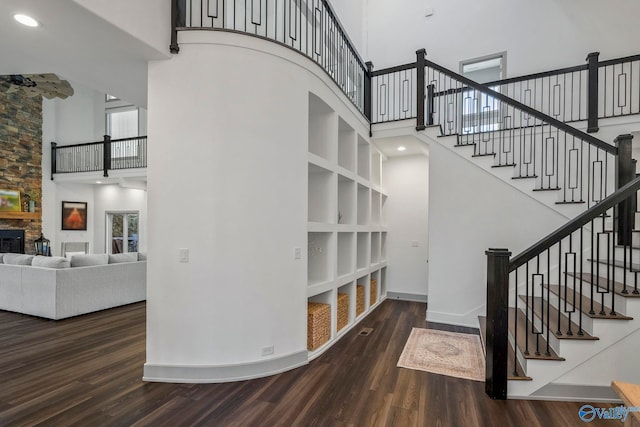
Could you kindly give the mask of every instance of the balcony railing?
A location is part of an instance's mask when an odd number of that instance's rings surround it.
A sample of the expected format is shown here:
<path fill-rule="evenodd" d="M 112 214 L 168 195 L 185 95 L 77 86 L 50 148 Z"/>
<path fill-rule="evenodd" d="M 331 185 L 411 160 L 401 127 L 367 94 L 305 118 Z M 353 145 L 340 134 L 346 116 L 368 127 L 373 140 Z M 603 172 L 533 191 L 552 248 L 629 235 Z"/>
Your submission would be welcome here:
<path fill-rule="evenodd" d="M 147 168 L 147 136 L 143 136 L 113 140 L 106 134 L 102 141 L 60 146 L 56 142 L 51 143 L 52 164 L 51 171 L 51 180 L 54 174 L 103 171 L 103 176 L 107 177 L 110 170 L 141 168 Z"/>
<path fill-rule="evenodd" d="M 364 63 L 327 0 L 172 0 L 173 27 L 171 49 L 173 53 L 178 53 L 177 31 L 181 30 L 202 29 L 240 32 L 274 41 L 297 51 L 314 61 L 328 74 L 353 104 L 367 119 L 371 119 L 370 108 L 370 63 Z"/>

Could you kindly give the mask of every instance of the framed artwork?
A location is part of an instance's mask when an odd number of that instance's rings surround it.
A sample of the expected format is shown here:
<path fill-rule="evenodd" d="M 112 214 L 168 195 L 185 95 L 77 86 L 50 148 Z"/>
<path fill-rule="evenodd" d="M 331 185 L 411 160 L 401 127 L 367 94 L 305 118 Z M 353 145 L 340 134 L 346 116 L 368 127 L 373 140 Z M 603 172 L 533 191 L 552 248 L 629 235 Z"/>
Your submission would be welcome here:
<path fill-rule="evenodd" d="M 20 192 L 12 190 L 0 190 L 0 211 L 14 211 L 21 212 L 22 210 L 21 202 L 20 197 Z"/>
<path fill-rule="evenodd" d="M 62 201 L 62 230 L 87 230 L 87 202 L 76 202 Z"/>

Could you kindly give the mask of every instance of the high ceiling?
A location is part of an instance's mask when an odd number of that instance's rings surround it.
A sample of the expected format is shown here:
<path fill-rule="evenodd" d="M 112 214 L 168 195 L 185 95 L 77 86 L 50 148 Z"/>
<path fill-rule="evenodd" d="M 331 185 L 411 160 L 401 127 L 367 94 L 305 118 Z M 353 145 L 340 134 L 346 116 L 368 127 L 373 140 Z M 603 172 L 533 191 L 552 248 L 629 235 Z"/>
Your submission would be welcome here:
<path fill-rule="evenodd" d="M 145 108 L 147 100 L 147 62 L 151 60 L 166 59 L 169 51 L 160 52 L 94 14 L 71 0 L 1 0 L 0 6 L 0 75 L 19 74 L 54 73 L 63 78 L 121 98 Z M 41 25 L 36 28 L 28 28 L 16 22 L 13 18 L 14 13 L 25 13 L 35 18 Z"/>

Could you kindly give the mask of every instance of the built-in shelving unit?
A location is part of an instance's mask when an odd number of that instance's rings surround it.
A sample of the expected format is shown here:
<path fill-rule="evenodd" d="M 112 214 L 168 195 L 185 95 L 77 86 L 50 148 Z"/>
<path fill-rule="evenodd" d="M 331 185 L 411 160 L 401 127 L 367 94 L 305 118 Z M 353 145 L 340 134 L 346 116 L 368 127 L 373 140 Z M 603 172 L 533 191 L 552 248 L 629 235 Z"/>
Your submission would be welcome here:
<path fill-rule="evenodd" d="M 309 353 L 310 360 L 317 357 L 354 326 L 374 307 L 386 297 L 386 237 L 384 204 L 387 197 L 384 191 L 383 172 L 383 155 L 367 138 L 365 129 L 358 131 L 358 125 L 350 124 L 347 118 L 342 117 L 317 96 L 309 93 L 308 164 L 308 271 L 307 296 L 309 301 L 329 305 L 331 314 L 331 335 L 327 342 Z M 376 296 L 372 301 L 371 284 L 372 279 L 378 284 Z M 348 321 L 345 316 L 345 301 L 348 301 Z M 365 298 L 358 307 L 358 293 Z"/>

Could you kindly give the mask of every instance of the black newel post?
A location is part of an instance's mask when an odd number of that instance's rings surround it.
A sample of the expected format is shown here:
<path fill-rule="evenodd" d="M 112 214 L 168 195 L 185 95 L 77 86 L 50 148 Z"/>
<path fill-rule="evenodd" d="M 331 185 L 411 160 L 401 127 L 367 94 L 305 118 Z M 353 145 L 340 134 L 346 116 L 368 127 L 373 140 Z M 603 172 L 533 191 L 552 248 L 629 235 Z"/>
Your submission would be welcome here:
<path fill-rule="evenodd" d="M 51 142 L 51 180 L 54 180 L 53 174 L 57 173 L 57 170 L 56 153 L 57 143 L 53 142 Z"/>
<path fill-rule="evenodd" d="M 104 169 L 103 176 L 108 178 L 108 170 L 111 169 L 111 137 L 108 135 L 104 135 L 103 150 L 103 171 Z"/>
<path fill-rule="evenodd" d="M 491 248 L 485 252 L 487 256 L 487 311 L 486 334 L 486 368 L 485 391 L 490 398 L 503 400 L 507 398 L 507 371 L 508 349 L 508 308 L 509 286 L 509 259 L 512 253 L 506 249 L 495 249 Z"/>
<path fill-rule="evenodd" d="M 370 124 L 370 138 L 372 135 L 371 127 L 372 115 L 372 71 L 373 65 L 371 61 L 368 61 L 365 63 L 366 67 L 364 79 L 364 113 Z"/>
<path fill-rule="evenodd" d="M 588 54 L 586 59 L 588 62 L 588 90 L 587 94 L 588 102 L 587 107 L 588 125 L 587 132 L 591 133 L 599 131 L 598 122 L 598 72 L 599 68 L 598 64 L 599 60 L 599 52 L 593 52 Z"/>
<path fill-rule="evenodd" d="M 417 83 L 416 82 L 417 90 L 417 98 L 416 96 L 417 107 L 416 130 L 420 131 L 426 129 L 425 122 L 425 69 L 426 65 L 425 61 L 426 51 L 424 48 L 416 51 L 417 61 L 416 59 Z"/>
<path fill-rule="evenodd" d="M 635 178 L 635 166 L 632 156 L 632 142 L 633 136 L 629 134 L 624 134 L 615 138 L 615 143 L 618 149 L 618 153 L 616 167 L 616 190 L 630 182 Z M 632 238 L 632 231 L 634 228 L 634 217 L 635 210 L 634 201 L 634 197 L 630 197 L 618 204 L 618 245 L 630 245 Z"/>

